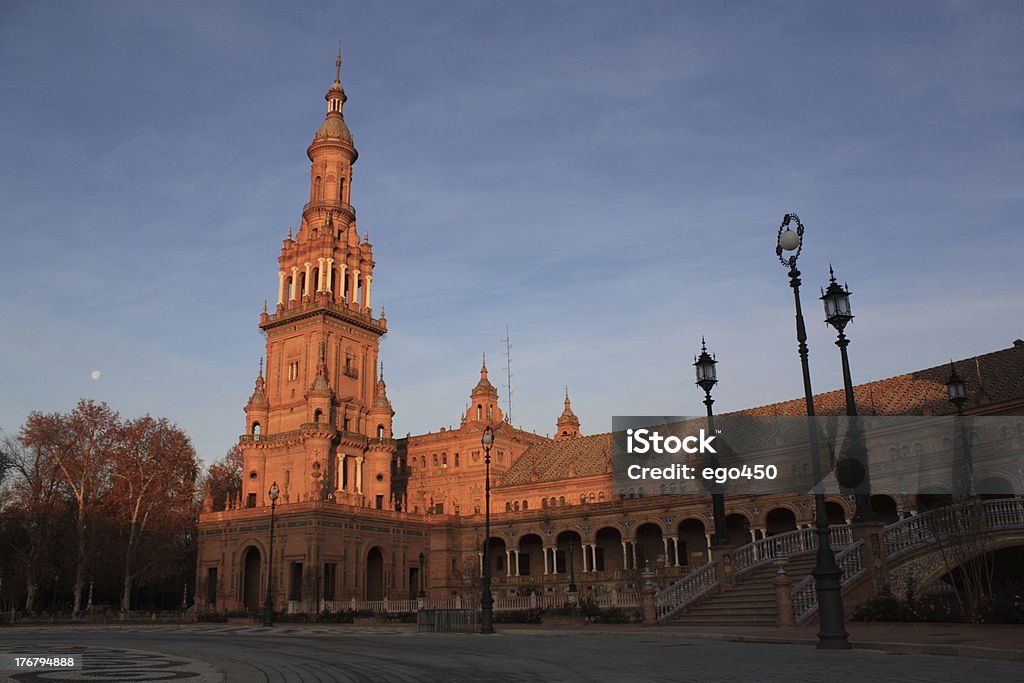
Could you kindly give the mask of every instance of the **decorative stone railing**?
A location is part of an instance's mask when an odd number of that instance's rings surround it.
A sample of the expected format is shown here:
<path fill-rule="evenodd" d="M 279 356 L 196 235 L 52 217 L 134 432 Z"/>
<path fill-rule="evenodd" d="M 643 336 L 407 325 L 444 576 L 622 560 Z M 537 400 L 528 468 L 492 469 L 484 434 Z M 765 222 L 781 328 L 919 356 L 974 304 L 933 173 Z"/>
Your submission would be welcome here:
<path fill-rule="evenodd" d="M 811 574 L 791 585 L 791 592 L 795 623 L 799 625 L 806 621 L 817 609 L 818 605 L 815 579 Z M 836 553 L 836 562 L 842 570 L 841 583 L 841 590 L 859 579 L 865 572 L 862 553 L 863 541 L 859 540 Z"/>
<path fill-rule="evenodd" d="M 657 619 L 662 620 L 667 619 L 692 603 L 716 587 L 719 583 L 716 572 L 717 562 L 709 562 L 656 594 L 655 600 Z"/>
<path fill-rule="evenodd" d="M 965 533 L 973 534 L 981 530 L 999 530 L 1024 528 L 1024 497 L 983 501 L 972 501 L 944 507 L 922 513 L 886 526 L 883 533 L 886 557 L 889 561 L 902 557 L 919 549 L 934 544 L 938 539 L 954 537 Z"/>
<path fill-rule="evenodd" d="M 814 527 L 787 532 L 749 543 L 736 549 L 733 553 L 733 568 L 737 576 L 757 567 L 773 561 L 778 558 L 814 551 L 817 547 L 817 532 Z M 830 529 L 830 541 L 833 548 L 844 547 L 852 543 L 852 535 L 849 527 L 845 525 L 832 525 Z"/>

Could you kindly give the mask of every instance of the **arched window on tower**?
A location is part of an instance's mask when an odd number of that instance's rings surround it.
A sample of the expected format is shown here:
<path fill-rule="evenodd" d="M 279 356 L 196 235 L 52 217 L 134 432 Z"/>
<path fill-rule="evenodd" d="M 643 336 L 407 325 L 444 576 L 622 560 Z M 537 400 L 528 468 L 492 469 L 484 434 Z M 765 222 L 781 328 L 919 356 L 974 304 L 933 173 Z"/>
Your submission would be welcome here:
<path fill-rule="evenodd" d="M 313 418 L 313 422 L 316 423 L 322 422 L 321 421 L 323 413 L 321 409 L 317 409 L 314 411 Z"/>
<path fill-rule="evenodd" d="M 377 429 L 377 438 L 382 441 L 385 437 L 385 429 L 383 424 L 378 424 Z"/>
<path fill-rule="evenodd" d="M 314 268 L 312 272 L 312 288 L 315 292 L 320 290 L 320 273 L 319 268 Z M 316 236 L 314 232 L 314 237 Z"/>
<path fill-rule="evenodd" d="M 296 298 L 294 288 L 294 283 L 293 279 L 290 275 L 286 280 L 286 289 L 287 295 L 289 300 Z"/>
<path fill-rule="evenodd" d="M 340 177 L 338 184 L 338 200 L 341 202 L 345 202 L 345 177 Z"/>
<path fill-rule="evenodd" d="M 251 433 L 255 440 L 259 440 L 260 435 L 261 431 L 261 426 L 259 422 L 253 422 L 252 424 Z"/>
<path fill-rule="evenodd" d="M 482 405 L 478 405 L 477 408 L 477 412 L 476 419 L 481 421 L 482 417 Z"/>
<path fill-rule="evenodd" d="M 323 182 L 321 176 L 316 176 L 314 184 L 314 201 L 321 201 L 323 198 Z"/>
<path fill-rule="evenodd" d="M 299 275 L 299 294 L 298 298 L 304 297 L 307 293 L 307 286 L 305 272 L 304 272 Z"/>

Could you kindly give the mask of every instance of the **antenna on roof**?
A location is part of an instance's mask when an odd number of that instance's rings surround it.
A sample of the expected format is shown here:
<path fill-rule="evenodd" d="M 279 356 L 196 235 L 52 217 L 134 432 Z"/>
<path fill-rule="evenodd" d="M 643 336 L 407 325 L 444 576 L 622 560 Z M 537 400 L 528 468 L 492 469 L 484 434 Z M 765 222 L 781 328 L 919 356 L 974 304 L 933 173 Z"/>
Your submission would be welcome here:
<path fill-rule="evenodd" d="M 506 337 L 502 340 L 505 344 L 506 350 L 502 353 L 505 357 L 505 362 L 507 378 L 507 382 L 505 385 L 507 392 L 507 411 L 506 418 L 508 423 L 512 425 L 512 394 L 513 394 L 511 382 L 512 373 L 511 372 L 511 348 L 509 330 L 508 324 L 506 324 Z"/>

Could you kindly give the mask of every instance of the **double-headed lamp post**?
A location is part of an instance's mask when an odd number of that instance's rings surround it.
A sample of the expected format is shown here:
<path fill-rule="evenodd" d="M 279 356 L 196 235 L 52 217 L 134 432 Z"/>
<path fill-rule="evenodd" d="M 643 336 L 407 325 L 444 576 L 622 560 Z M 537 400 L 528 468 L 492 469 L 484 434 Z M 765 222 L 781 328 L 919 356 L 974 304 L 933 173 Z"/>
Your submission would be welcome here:
<path fill-rule="evenodd" d="M 268 493 L 271 501 L 271 510 L 270 531 L 267 573 L 267 582 L 266 593 L 263 616 L 263 627 L 269 627 L 273 626 L 272 580 L 273 555 L 273 549 L 275 518 L 276 502 L 279 495 L 279 488 L 275 480 L 271 486 Z"/>
<path fill-rule="evenodd" d="M 705 393 L 704 403 L 707 409 L 708 433 L 713 436 L 716 432 L 712 405 L 714 401 L 711 397 L 711 390 L 718 382 L 716 369 L 717 361 L 713 355 L 708 353 L 705 340 L 702 336 L 702 346 L 700 355 L 695 357 L 694 365 L 696 374 L 696 383 Z M 724 493 L 718 492 L 712 492 L 714 529 L 711 546 L 720 547 L 728 546 L 730 542 L 728 532 L 726 519 Z M 712 466 L 718 467 L 717 457 L 712 455 Z"/>
<path fill-rule="evenodd" d="M 827 289 L 822 289 L 821 299 L 824 305 L 825 323 L 833 327 L 838 333 L 836 344 L 840 350 L 846 406 L 846 415 L 851 418 L 848 433 L 848 437 L 852 443 L 851 458 L 847 458 L 841 467 L 842 472 L 837 473 L 840 483 L 856 488 L 854 522 L 876 522 L 876 516 L 871 508 L 869 466 L 862 426 L 857 418 L 857 410 L 847 348 L 850 340 L 845 336 L 845 327 L 854 317 L 851 310 L 848 286 L 838 284 L 830 264 L 830 281 Z"/>
<path fill-rule="evenodd" d="M 490 553 L 489 555 L 490 538 L 490 452 L 494 439 L 493 429 L 488 425 L 484 430 L 480 440 L 485 452 L 485 515 L 484 568 L 482 582 L 481 609 L 481 634 L 494 634 L 492 614 L 494 600 L 491 591 Z"/>
<path fill-rule="evenodd" d="M 819 610 L 818 648 L 829 649 L 847 649 L 851 647 L 844 625 L 844 611 L 841 593 L 841 572 L 830 544 L 830 532 L 824 493 L 821 486 L 822 472 L 808 359 L 807 337 L 799 293 L 800 273 L 797 267 L 797 260 L 802 249 L 804 227 L 796 214 L 789 213 L 785 215 L 778 230 L 776 253 L 783 266 L 787 267 L 794 298 L 798 352 L 801 364 L 809 433 L 809 441 L 814 479 L 815 526 L 818 539 L 815 566 L 811 573 L 815 579 Z M 793 252 L 787 257 L 783 257 L 783 252 Z M 791 229 L 791 224 L 795 224 L 796 230 Z"/>

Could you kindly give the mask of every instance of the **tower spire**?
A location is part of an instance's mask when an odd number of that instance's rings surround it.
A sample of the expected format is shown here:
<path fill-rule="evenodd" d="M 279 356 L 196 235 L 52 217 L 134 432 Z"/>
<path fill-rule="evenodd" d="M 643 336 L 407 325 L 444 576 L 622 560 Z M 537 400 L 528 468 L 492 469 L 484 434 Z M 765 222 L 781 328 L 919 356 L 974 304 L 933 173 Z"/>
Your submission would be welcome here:
<path fill-rule="evenodd" d="M 341 51 L 341 42 L 339 39 L 339 44 L 337 56 L 336 61 L 336 75 L 335 82 L 340 84 L 340 70 L 342 62 Z"/>

